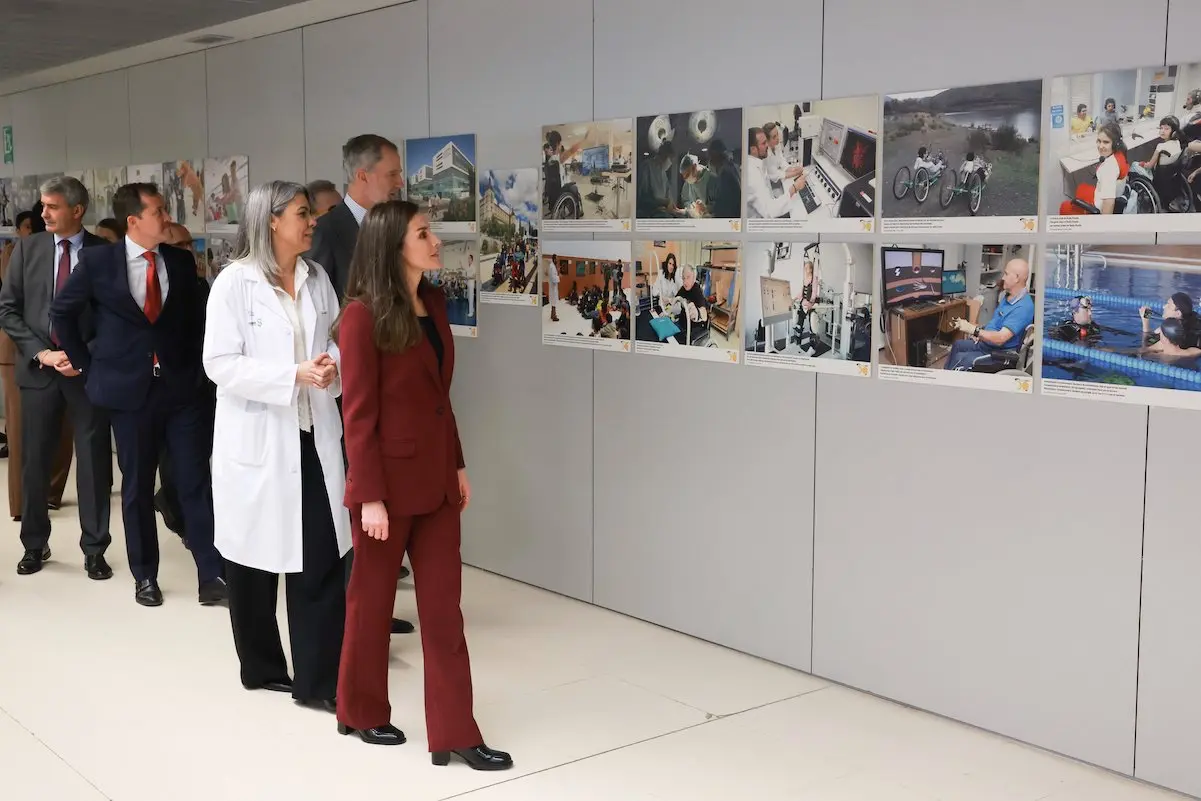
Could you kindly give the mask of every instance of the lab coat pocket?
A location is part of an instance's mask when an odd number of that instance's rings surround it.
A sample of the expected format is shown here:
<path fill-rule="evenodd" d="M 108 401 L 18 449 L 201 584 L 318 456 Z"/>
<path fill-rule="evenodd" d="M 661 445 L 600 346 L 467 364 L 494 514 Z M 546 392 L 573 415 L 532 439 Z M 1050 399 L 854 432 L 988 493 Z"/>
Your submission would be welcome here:
<path fill-rule="evenodd" d="M 232 459 L 237 463 L 253 466 L 262 466 L 266 463 L 267 428 L 269 424 L 269 410 L 267 405 L 259 402 L 247 401 L 243 412 L 238 416 L 240 425 L 230 427 L 231 441 L 227 442 Z"/>
<path fill-rule="evenodd" d="M 411 458 L 415 456 L 416 450 L 416 441 L 412 439 L 384 438 L 381 441 L 381 453 L 386 458 Z"/>

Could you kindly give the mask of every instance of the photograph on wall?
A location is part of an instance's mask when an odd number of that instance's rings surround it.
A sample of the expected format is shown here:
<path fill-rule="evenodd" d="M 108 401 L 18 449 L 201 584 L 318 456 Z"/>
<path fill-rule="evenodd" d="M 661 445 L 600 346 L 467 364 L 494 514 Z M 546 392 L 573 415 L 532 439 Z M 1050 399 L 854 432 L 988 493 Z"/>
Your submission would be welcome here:
<path fill-rule="evenodd" d="M 1049 82 L 1048 109 L 1050 127 L 1046 144 L 1049 154 L 1044 180 L 1048 232 L 1110 233 L 1115 232 L 1201 232 L 1201 161 L 1201 63 L 1102 72 L 1054 78 Z"/>
<path fill-rule="evenodd" d="M 95 218 L 97 222 L 102 219 L 113 217 L 112 202 L 118 188 L 126 183 L 126 167 L 115 167 L 105 169 L 96 169 L 92 171 L 93 177 L 93 185 L 89 187 L 91 198 L 91 204 L 95 211 Z"/>
<path fill-rule="evenodd" d="M 1201 410 L 1201 266 L 1201 245 L 1103 245 L 1059 244 L 1047 246 L 1045 259 L 1046 283 L 1043 299 L 1041 392 L 1047 395 Z"/>
<path fill-rule="evenodd" d="M 126 168 L 127 183 L 148 183 L 158 187 L 161 193 L 163 185 L 163 165 L 160 163 L 148 164 L 131 165 Z"/>
<path fill-rule="evenodd" d="M 404 162 L 408 172 L 408 199 L 426 208 L 434 231 L 455 234 L 473 234 L 477 232 L 477 198 L 476 139 L 474 133 L 406 140 Z"/>
<path fill-rule="evenodd" d="M 244 211 L 245 200 L 249 192 L 248 160 L 246 156 L 221 157 L 204 159 L 204 186 L 207 192 L 205 207 L 205 223 L 207 231 L 219 233 L 235 233 Z"/>
<path fill-rule="evenodd" d="M 198 248 L 203 247 L 203 259 L 206 266 L 206 273 L 211 281 L 227 265 L 233 260 L 235 239 L 233 235 L 210 235 L 194 239 L 194 243 Z"/>
<path fill-rule="evenodd" d="M 746 228 L 747 232 L 870 233 L 874 231 L 876 204 L 877 141 L 880 124 L 880 97 L 872 96 L 799 102 L 747 108 L 745 113 L 748 130 L 745 194 L 746 200 Z"/>
<path fill-rule="evenodd" d="M 628 241 L 552 241 L 543 242 L 539 261 L 542 310 L 542 340 L 544 344 L 592 349 L 630 352 L 631 347 L 631 289 L 632 284 L 631 245 Z"/>
<path fill-rule="evenodd" d="M 203 163 L 199 160 L 181 160 L 162 163 L 163 182 L 160 186 L 169 213 L 173 221 L 180 223 L 194 233 L 201 233 L 205 231 L 205 200 Z"/>
<path fill-rule="evenodd" d="M 22 212 L 31 210 L 40 199 L 40 184 L 39 177 L 35 175 L 19 176 L 12 179 L 12 188 L 11 211 L 14 220 Z"/>
<path fill-rule="evenodd" d="M 884 101 L 883 179 L 890 184 L 883 194 L 883 233 L 998 233 L 1031 234 L 1037 230 L 1042 96 L 1043 82 L 1037 80 L 886 95 Z"/>
<path fill-rule="evenodd" d="M 7 232 L 13 230 L 15 223 L 15 210 L 14 179 L 8 177 L 0 178 L 0 231 Z"/>
<path fill-rule="evenodd" d="M 870 243 L 753 242 L 744 242 L 745 280 L 742 319 L 744 361 L 748 365 L 871 377 L 872 302 L 876 248 Z"/>
<path fill-rule="evenodd" d="M 721 109 L 640 117 L 636 126 L 638 158 L 636 192 L 636 228 L 642 232 L 675 232 L 728 233 L 741 231 L 742 212 L 742 169 L 743 109 Z"/>
<path fill-rule="evenodd" d="M 631 230 L 633 199 L 633 155 L 634 151 L 633 120 L 624 119 L 551 125 L 542 127 L 542 206 L 546 220 L 544 224 L 547 233 L 625 231 Z"/>
<path fill-rule="evenodd" d="M 880 250 L 880 331 L 877 335 L 879 375 L 880 379 L 1025 393 L 1032 392 L 1036 333 L 1032 246 L 1027 244 L 993 245 L 942 243 L 934 245 L 884 245 Z"/>
<path fill-rule="evenodd" d="M 737 364 L 740 358 L 742 269 L 740 246 L 738 242 L 690 240 L 651 241 L 634 242 L 634 306 L 635 352 L 639 353 Z"/>
<path fill-rule="evenodd" d="M 479 243 L 474 239 L 442 241 L 440 253 L 442 266 L 440 270 L 426 272 L 425 277 L 433 285 L 441 288 L 446 296 L 447 312 L 453 336 L 478 337 L 478 279 Z"/>
<path fill-rule="evenodd" d="M 480 302 L 538 307 L 539 303 L 537 254 L 539 225 L 538 187 L 538 170 L 531 168 L 514 170 L 493 170 L 484 172 L 480 180 L 480 229 L 481 237 L 479 267 Z"/>

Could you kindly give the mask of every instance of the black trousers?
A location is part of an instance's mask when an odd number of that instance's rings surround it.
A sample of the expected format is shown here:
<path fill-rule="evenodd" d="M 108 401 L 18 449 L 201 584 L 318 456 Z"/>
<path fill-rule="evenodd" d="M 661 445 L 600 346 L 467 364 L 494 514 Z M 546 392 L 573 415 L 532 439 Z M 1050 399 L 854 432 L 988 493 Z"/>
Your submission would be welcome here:
<path fill-rule="evenodd" d="M 40 550 L 48 544 L 51 528 L 48 512 L 48 495 L 53 465 L 62 435 L 63 418 L 66 414 L 71 422 L 77 462 L 76 479 L 82 535 L 79 543 L 87 556 L 103 554 L 111 542 L 110 527 L 110 497 L 112 486 L 112 457 L 108 419 L 104 411 L 93 406 L 87 398 L 83 377 L 69 378 L 55 373 L 48 386 L 41 388 L 20 388 L 22 407 L 21 432 L 23 451 L 21 465 L 10 465 L 10 469 L 21 469 L 23 489 L 20 537 L 25 550 Z"/>
<path fill-rule="evenodd" d="M 172 461 L 167 443 L 164 441 L 159 453 L 159 466 L 160 488 L 154 499 L 156 503 L 163 512 L 165 520 L 178 521 L 182 537 L 186 532 L 183 524 L 184 514 L 179 492 L 172 466 Z M 210 397 L 206 394 L 202 404 L 204 413 L 202 437 L 207 460 L 211 460 L 215 421 L 215 397 Z"/>
<path fill-rule="evenodd" d="M 153 499 L 160 452 L 165 444 L 171 455 L 171 472 L 177 485 L 188 537 L 188 544 L 195 562 L 200 583 L 221 577 L 223 564 L 214 544 L 214 528 L 210 469 L 208 455 L 211 451 L 211 433 L 207 427 L 204 407 L 195 401 L 181 405 L 171 400 L 165 387 L 156 378 L 141 409 L 131 412 L 113 410 L 110 414 L 117 445 L 119 466 L 122 472 L 122 505 L 129 565 L 135 581 L 157 579 L 160 556 Z"/>
<path fill-rule="evenodd" d="M 345 618 L 344 560 L 339 557 L 334 521 L 313 434 L 301 431 L 302 573 L 286 573 L 286 596 L 293 669 L 293 698 L 304 701 L 333 700 L 336 694 Z M 277 622 L 278 575 L 227 561 L 228 598 L 234 642 L 240 662 L 242 683 L 251 688 L 289 676 Z"/>

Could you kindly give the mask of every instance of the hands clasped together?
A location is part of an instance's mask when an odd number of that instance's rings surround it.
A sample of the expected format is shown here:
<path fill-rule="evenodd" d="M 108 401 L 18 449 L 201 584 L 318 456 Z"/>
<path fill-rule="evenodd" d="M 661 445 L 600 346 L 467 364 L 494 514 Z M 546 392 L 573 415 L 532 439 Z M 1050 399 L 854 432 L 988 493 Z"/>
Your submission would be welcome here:
<path fill-rule="evenodd" d="M 299 383 L 321 389 L 327 389 L 338 377 L 338 368 L 336 363 L 328 353 L 323 353 L 313 359 L 298 365 L 296 376 Z"/>

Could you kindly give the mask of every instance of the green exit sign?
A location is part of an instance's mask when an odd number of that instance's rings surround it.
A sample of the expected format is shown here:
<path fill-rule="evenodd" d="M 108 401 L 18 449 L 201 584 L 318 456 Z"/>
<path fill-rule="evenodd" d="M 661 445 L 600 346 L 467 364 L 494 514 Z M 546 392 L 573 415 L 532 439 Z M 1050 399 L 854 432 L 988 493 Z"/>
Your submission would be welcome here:
<path fill-rule="evenodd" d="M 14 146 L 13 129 L 11 125 L 3 126 L 2 130 L 3 134 L 4 164 L 12 164 L 14 161 Z"/>

